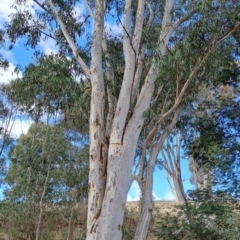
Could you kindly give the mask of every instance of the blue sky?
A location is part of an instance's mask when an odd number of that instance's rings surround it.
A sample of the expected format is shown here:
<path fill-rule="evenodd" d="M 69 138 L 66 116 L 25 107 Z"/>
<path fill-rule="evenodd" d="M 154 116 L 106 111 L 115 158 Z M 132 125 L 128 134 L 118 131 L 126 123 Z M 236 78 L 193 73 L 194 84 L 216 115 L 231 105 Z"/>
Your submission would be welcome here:
<path fill-rule="evenodd" d="M 15 45 L 11 51 L 6 48 L 0 48 L 0 51 L 3 56 L 9 60 L 10 66 L 8 70 L 0 73 L 0 83 L 8 83 L 12 79 L 18 77 L 13 72 L 14 68 L 19 64 L 23 68 L 33 61 L 32 55 L 33 51 L 24 47 L 25 39 L 20 39 Z M 157 167 L 154 174 L 154 180 L 153 195 L 156 200 L 174 200 L 174 195 L 172 192 L 166 179 L 166 174 L 164 170 L 159 170 Z M 0 27 L 1 29 L 5 21 L 9 21 L 8 15 L 14 10 L 9 7 L 13 4 L 13 0 L 1 0 L 0 9 Z M 32 122 L 30 119 L 19 119 L 15 120 L 12 132 L 16 137 L 23 133 L 27 133 L 27 131 Z M 51 39 L 43 40 L 43 38 L 39 45 L 39 49 L 46 53 L 55 52 L 57 51 L 56 46 L 54 40 Z M 182 175 L 185 180 L 184 183 L 185 190 L 194 188 L 187 179 L 189 179 L 191 175 L 188 170 L 188 161 L 186 160 L 182 159 L 182 168 L 183 170 Z M 140 191 L 138 186 L 136 182 L 134 182 L 129 192 L 128 197 L 128 201 L 138 200 L 140 196 Z M 107 29 L 111 29 L 112 33 L 121 34 L 122 31 L 121 27 L 109 20 L 106 24 Z M 87 10 L 83 5 L 79 4 L 75 9 L 78 15 Z M 32 1 L 28 1 L 31 5 Z M 18 75 L 21 76 L 21 71 Z M 1 194 L 1 188 L 0 190 L 0 196 Z M 91 29 L 88 30 L 91 31 Z"/>

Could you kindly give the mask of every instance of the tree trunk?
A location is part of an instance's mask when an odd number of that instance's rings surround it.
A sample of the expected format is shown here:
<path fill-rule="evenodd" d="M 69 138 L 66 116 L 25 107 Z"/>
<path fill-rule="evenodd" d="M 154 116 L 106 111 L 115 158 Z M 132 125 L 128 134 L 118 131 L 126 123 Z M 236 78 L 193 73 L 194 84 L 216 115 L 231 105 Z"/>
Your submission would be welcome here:
<path fill-rule="evenodd" d="M 70 216 L 68 222 L 68 229 L 67 240 L 72 240 L 72 224 L 73 212 L 74 210 L 72 205 L 71 207 L 71 211 Z"/>
<path fill-rule="evenodd" d="M 167 137 L 169 132 L 174 128 L 177 122 L 179 114 L 180 114 L 181 108 L 178 108 L 175 112 L 171 122 L 159 139 L 157 143 L 153 146 L 150 155 L 150 157 L 144 177 L 142 173 L 139 174 L 139 179 L 143 181 L 138 181 L 142 192 L 141 207 L 141 213 L 139 219 L 139 220 L 136 231 L 134 236 L 134 240 L 138 240 L 139 239 L 143 240 L 147 239 L 147 236 L 150 223 L 152 217 L 153 203 L 152 195 L 153 187 L 153 175 L 154 169 L 157 159 L 157 157 L 159 153 L 162 148 L 164 142 Z M 142 160 L 147 158 L 142 158 Z"/>
<path fill-rule="evenodd" d="M 143 182 L 140 183 L 141 187 L 140 187 L 142 192 L 141 207 L 141 211 L 136 231 L 135 230 L 134 240 L 139 240 L 139 239 L 143 240 L 147 239 L 147 236 L 150 223 L 152 217 L 153 205 L 152 193 L 153 185 L 153 175 L 155 164 L 157 158 L 158 150 L 159 149 L 155 148 L 151 151 L 150 159 L 147 168 L 146 176 L 143 181 Z"/>
<path fill-rule="evenodd" d="M 184 204 L 186 203 L 186 199 L 185 192 L 184 192 L 182 180 L 181 175 L 176 175 L 178 176 L 174 176 L 172 177 L 175 193 L 175 197 L 176 195 L 177 200 L 180 204 Z"/>
<path fill-rule="evenodd" d="M 51 164 L 49 164 L 47 172 L 47 174 L 44 184 L 44 188 L 41 196 L 40 203 L 40 211 L 38 223 L 37 227 L 35 240 L 40 240 L 41 233 L 40 235 L 40 233 L 42 220 L 43 212 L 43 200 L 45 196 L 47 186 L 49 178 L 50 172 Z"/>
<path fill-rule="evenodd" d="M 122 227 L 126 201 L 129 188 L 129 184 L 131 175 L 131 171 L 133 164 L 135 153 L 132 149 L 136 149 L 136 145 L 139 135 L 143 118 L 138 116 L 139 121 L 141 121 L 140 125 L 136 124 L 127 130 L 126 129 L 123 141 L 123 144 L 115 144 L 113 143 L 109 145 L 109 150 L 106 188 L 103 201 L 101 214 L 94 227 L 92 234 L 96 240 L 117 240 L 122 238 Z"/>
<path fill-rule="evenodd" d="M 89 128 L 89 137 L 90 141 L 89 148 L 89 164 L 90 168 L 89 172 L 88 195 L 88 207 L 87 230 L 87 239 L 92 240 L 97 239 L 93 233 L 94 227 L 100 215 L 102 207 L 102 203 L 104 195 L 106 182 L 106 174 L 107 154 L 108 148 L 105 137 L 105 124 L 104 117 L 105 95 L 105 87 L 102 66 L 102 39 L 104 22 L 103 24 L 105 9 L 105 1 L 96 0 L 95 3 L 96 10 L 94 26 L 94 32 L 92 41 L 91 54 L 92 58 L 91 67 L 91 77 L 90 75 L 92 89 L 91 96 L 91 104 Z"/>

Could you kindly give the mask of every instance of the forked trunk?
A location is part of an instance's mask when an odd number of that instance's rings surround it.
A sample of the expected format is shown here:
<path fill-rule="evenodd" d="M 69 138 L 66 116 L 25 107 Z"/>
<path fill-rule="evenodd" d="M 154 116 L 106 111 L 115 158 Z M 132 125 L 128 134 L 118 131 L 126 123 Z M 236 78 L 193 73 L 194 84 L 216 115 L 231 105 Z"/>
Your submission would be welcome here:
<path fill-rule="evenodd" d="M 137 148 L 136 147 L 140 132 L 143 122 L 142 111 L 136 111 L 133 115 L 126 128 L 124 134 L 123 138 L 122 143 L 112 143 L 110 140 L 108 155 L 107 174 L 107 178 L 103 202 L 100 214 L 97 219 L 94 225 L 91 233 L 88 239 L 103 240 L 120 240 L 122 237 L 122 230 L 123 220 L 127 195 L 129 189 L 129 185 L 131 177 L 131 171 L 135 155 L 135 151 L 132 150 Z M 153 88 L 153 85 L 150 87 Z"/>

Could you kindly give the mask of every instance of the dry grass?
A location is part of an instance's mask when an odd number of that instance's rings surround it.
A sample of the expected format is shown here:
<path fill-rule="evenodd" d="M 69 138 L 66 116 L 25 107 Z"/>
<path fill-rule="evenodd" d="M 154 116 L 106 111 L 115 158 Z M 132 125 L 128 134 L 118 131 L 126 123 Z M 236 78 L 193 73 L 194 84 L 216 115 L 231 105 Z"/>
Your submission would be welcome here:
<path fill-rule="evenodd" d="M 52 209 L 48 209 L 45 214 L 42 228 L 43 232 L 49 234 L 43 239 L 60 240 L 67 239 L 66 234 L 68 230 L 68 218 L 66 215 L 66 209 L 62 208 L 54 208 Z M 124 220 L 124 226 L 123 233 L 124 231 L 124 236 L 123 240 L 127 240 L 132 239 L 134 233 L 137 225 L 140 211 L 140 202 L 128 202 L 126 205 L 126 212 Z M 173 206 L 177 205 L 177 203 L 173 201 L 155 201 L 154 206 L 153 215 L 149 232 L 148 240 L 155 240 L 157 239 L 154 235 L 155 224 L 167 214 L 172 212 Z M 74 239 L 85 239 L 84 235 L 86 231 L 86 222 L 87 210 L 86 206 L 78 206 L 74 208 L 74 212 L 72 222 L 72 235 Z M 10 238 L 7 229 L 0 229 L 0 240 L 14 240 L 18 238 Z M 30 240 L 29 238 L 25 240 Z"/>

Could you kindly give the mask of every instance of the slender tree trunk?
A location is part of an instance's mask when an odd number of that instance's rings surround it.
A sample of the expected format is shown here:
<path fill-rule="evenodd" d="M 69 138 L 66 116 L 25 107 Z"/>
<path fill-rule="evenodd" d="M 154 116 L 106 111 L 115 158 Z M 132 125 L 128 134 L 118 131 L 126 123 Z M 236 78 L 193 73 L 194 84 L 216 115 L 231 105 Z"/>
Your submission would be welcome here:
<path fill-rule="evenodd" d="M 176 175 L 178 176 L 173 176 L 172 178 L 174 186 L 175 193 L 177 200 L 180 204 L 184 204 L 186 203 L 186 199 L 185 192 L 184 192 L 182 180 L 181 175 Z"/>
<path fill-rule="evenodd" d="M 71 211 L 68 223 L 68 231 L 67 240 L 71 240 L 72 238 L 72 224 L 73 210 L 73 206 L 69 206 L 71 207 Z"/>
<path fill-rule="evenodd" d="M 158 149 L 154 148 L 151 152 L 150 159 L 147 168 L 146 176 L 142 182 L 140 183 L 141 187 L 142 194 L 141 205 L 141 211 L 136 231 L 135 230 L 134 240 L 139 240 L 139 239 L 143 240 L 147 239 L 147 236 L 150 223 L 152 217 L 153 205 L 152 193 L 153 185 L 153 175 L 155 164 L 157 157 L 158 153 Z"/>
<path fill-rule="evenodd" d="M 169 132 L 174 128 L 177 122 L 181 109 L 181 106 L 180 108 L 176 110 L 173 117 L 171 122 L 156 144 L 152 146 L 152 150 L 151 150 L 149 162 L 148 161 L 146 172 L 144 177 L 142 173 L 140 173 L 139 178 L 141 180 L 138 180 L 142 192 L 141 209 L 141 213 L 139 219 L 139 220 L 136 231 L 134 236 L 134 240 L 139 240 L 137 239 L 146 240 L 150 223 L 152 217 L 153 203 L 152 195 L 153 187 L 153 174 L 158 155 L 162 148 L 164 142 L 167 137 Z M 144 159 L 146 158 L 141 158 Z"/>
<path fill-rule="evenodd" d="M 89 173 L 88 196 L 88 207 L 87 230 L 87 240 L 97 240 L 94 230 L 101 213 L 103 199 L 105 190 L 106 180 L 106 172 L 107 158 L 108 144 L 106 143 L 104 114 L 105 100 L 105 89 L 102 65 L 102 40 L 104 23 L 103 23 L 105 11 L 105 1 L 96 0 L 95 2 L 96 12 L 94 18 L 94 32 L 92 41 L 91 54 L 92 58 L 90 76 L 92 89 L 91 96 L 91 103 L 90 120 L 89 124 L 90 128 L 89 140 L 90 138 L 89 151 L 89 164 L 90 168 Z"/>
<path fill-rule="evenodd" d="M 40 240 L 41 233 L 40 229 L 41 231 L 41 227 L 43 212 L 43 200 L 45 196 L 47 186 L 49 178 L 51 165 L 50 163 L 48 166 L 47 174 L 44 184 L 44 188 L 41 196 L 40 203 L 40 211 L 38 223 L 36 232 L 36 236 L 35 240 Z"/>

